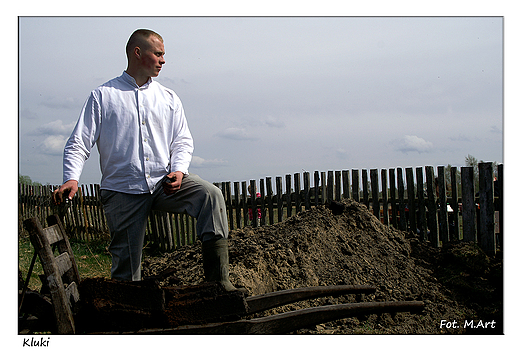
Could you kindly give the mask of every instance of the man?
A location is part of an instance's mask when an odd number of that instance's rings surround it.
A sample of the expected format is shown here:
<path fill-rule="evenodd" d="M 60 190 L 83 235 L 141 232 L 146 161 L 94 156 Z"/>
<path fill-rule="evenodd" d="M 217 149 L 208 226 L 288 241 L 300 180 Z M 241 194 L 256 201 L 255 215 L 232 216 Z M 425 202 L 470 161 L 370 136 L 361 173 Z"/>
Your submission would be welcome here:
<path fill-rule="evenodd" d="M 66 195 L 71 200 L 78 190 L 79 177 L 92 148 L 96 143 L 100 155 L 101 181 L 101 198 L 111 235 L 109 250 L 112 255 L 111 277 L 118 280 L 140 280 L 142 251 L 147 218 L 152 209 L 177 213 L 187 213 L 197 219 L 197 234 L 202 243 L 204 272 L 207 281 L 220 281 L 227 291 L 235 290 L 228 277 L 229 270 L 227 237 L 228 231 L 225 203 L 221 191 L 212 184 L 188 172 L 193 150 L 193 140 L 186 121 L 182 104 L 175 92 L 154 81 L 151 77 L 157 77 L 164 64 L 164 45 L 162 37 L 153 31 L 140 29 L 135 31 L 128 40 L 126 49 L 128 65 L 122 75 L 109 81 L 91 92 L 83 108 L 77 123 L 64 149 L 63 168 L 64 184 L 52 194 L 56 204 L 60 204 Z"/>

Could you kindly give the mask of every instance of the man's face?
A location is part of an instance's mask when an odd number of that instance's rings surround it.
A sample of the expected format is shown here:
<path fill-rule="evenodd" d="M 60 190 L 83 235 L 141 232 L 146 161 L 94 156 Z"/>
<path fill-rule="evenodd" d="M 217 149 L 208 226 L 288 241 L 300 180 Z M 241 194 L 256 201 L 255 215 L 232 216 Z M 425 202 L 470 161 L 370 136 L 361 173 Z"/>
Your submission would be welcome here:
<path fill-rule="evenodd" d="M 141 50 L 141 66 L 144 72 L 147 76 L 154 77 L 158 76 L 163 64 L 165 63 L 164 56 L 164 45 L 158 38 L 154 36 L 150 36 L 147 41 L 149 45 Z"/>

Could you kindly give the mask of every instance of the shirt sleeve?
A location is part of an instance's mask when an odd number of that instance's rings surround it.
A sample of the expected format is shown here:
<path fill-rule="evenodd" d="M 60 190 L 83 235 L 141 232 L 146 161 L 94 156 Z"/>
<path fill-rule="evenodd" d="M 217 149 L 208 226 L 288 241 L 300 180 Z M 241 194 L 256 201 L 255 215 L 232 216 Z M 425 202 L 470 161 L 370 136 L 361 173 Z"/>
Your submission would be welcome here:
<path fill-rule="evenodd" d="M 178 98 L 174 107 L 173 112 L 174 124 L 173 139 L 170 148 L 170 158 L 171 172 L 180 171 L 185 174 L 188 174 L 189 165 L 191 161 L 194 148 L 193 143 L 193 139 L 186 120 L 182 104 Z"/>
<path fill-rule="evenodd" d="M 99 134 L 99 129 L 101 117 L 100 106 L 93 91 L 84 105 L 76 125 L 64 148 L 63 163 L 63 182 L 70 180 L 75 180 L 79 182 L 79 179 L 86 161 L 90 156 L 91 150 L 95 143 Z"/>

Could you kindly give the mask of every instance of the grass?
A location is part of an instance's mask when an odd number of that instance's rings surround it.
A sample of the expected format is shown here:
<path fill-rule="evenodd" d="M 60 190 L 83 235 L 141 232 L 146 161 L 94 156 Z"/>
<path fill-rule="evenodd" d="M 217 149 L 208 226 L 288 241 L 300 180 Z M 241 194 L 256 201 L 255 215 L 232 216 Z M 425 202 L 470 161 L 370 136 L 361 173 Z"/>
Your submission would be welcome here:
<path fill-rule="evenodd" d="M 107 250 L 108 242 L 104 241 L 98 241 L 88 242 L 71 239 L 70 242 L 74 255 L 78 269 L 81 278 L 94 277 L 110 277 L 111 257 Z M 18 264 L 24 280 L 26 279 L 34 253 L 34 248 L 27 236 L 19 236 Z M 33 290 L 39 291 L 42 285 L 38 275 L 43 274 L 43 268 L 37 256 L 29 281 L 28 287 Z"/>

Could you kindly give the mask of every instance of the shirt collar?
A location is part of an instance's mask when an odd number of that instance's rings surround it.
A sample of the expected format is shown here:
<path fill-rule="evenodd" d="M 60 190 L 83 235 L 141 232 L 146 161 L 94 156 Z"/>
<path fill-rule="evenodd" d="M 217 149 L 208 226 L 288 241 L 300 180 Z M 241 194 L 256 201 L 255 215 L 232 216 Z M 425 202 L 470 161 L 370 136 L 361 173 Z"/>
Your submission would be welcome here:
<path fill-rule="evenodd" d="M 124 80 L 131 85 L 132 85 L 139 88 L 147 88 L 152 82 L 152 78 L 150 77 L 147 82 L 140 87 L 137 84 L 134 78 L 125 71 L 123 71 L 123 73 L 121 76 L 123 80 Z"/>

